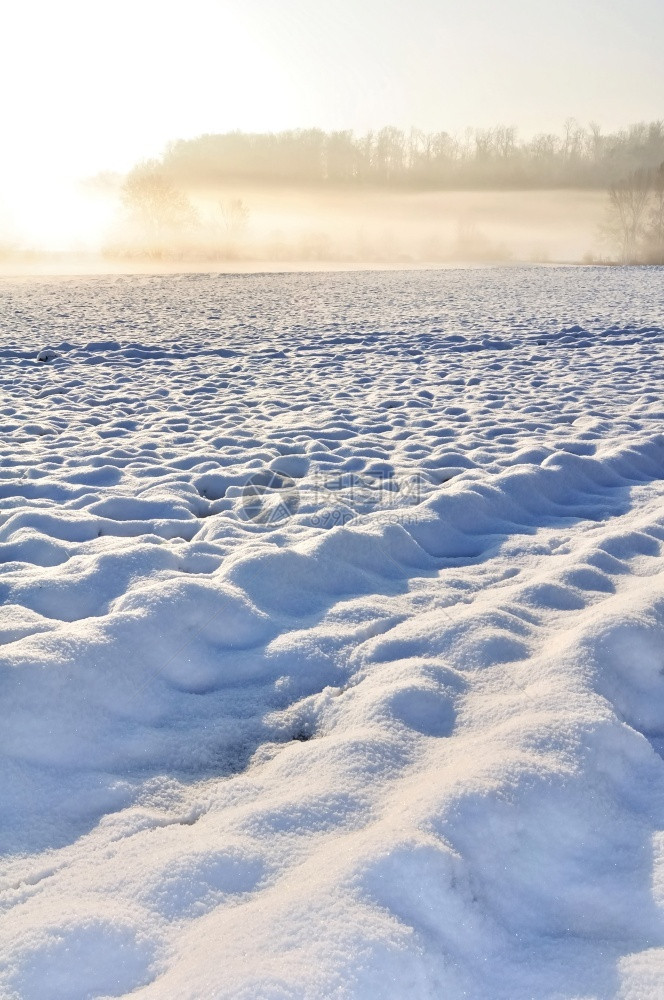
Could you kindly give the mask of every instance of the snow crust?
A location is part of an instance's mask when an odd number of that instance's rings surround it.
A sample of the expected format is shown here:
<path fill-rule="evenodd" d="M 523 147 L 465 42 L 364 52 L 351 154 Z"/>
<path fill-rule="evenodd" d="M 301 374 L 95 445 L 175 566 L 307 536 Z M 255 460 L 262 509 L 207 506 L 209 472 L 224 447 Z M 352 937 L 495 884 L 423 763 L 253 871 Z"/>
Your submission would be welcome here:
<path fill-rule="evenodd" d="M 0 995 L 7 1000 L 80 1000 L 130 996 L 144 1000 L 292 1000 L 659 998 L 664 980 L 664 285 L 662 270 L 516 268 L 378 274 L 133 277 L 3 283 L 0 310 L 0 695 L 2 702 L 0 793 Z"/>

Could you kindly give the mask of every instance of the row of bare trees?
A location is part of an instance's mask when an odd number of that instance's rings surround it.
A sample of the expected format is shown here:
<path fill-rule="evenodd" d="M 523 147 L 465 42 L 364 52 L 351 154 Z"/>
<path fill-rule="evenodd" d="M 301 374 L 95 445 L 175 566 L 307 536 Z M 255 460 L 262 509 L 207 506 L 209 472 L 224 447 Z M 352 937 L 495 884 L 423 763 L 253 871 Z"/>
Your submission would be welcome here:
<path fill-rule="evenodd" d="M 603 236 L 616 248 L 621 263 L 635 263 L 664 264 L 664 161 L 657 169 L 649 170 L 641 168 L 633 171 L 609 186 L 607 219 L 603 227 Z"/>
<path fill-rule="evenodd" d="M 241 133 L 211 134 L 171 143 L 162 160 L 163 169 L 174 183 L 188 187 L 214 187 L 227 182 L 391 187 L 416 190 L 465 189 L 496 189 L 605 188 L 612 178 L 640 169 L 651 169 L 664 159 L 664 121 L 636 124 L 617 132 L 605 133 L 594 123 L 584 127 L 569 118 L 561 135 L 546 133 L 521 141 L 515 128 L 503 126 L 487 129 L 468 129 L 460 136 L 443 131 L 428 133 L 415 129 L 406 132 L 390 126 L 358 137 L 351 131 L 325 132 L 317 128 L 262 134 Z"/>

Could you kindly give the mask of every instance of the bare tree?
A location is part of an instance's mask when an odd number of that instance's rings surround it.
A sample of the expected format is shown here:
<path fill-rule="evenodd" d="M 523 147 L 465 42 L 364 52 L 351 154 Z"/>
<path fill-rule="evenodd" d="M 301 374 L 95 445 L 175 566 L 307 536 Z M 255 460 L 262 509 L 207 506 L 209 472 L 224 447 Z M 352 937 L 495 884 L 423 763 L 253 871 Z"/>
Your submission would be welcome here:
<path fill-rule="evenodd" d="M 652 173 L 652 192 L 645 238 L 646 254 L 648 262 L 654 264 L 664 264 L 664 161 L 657 170 Z"/>
<path fill-rule="evenodd" d="M 651 173 L 644 169 L 638 169 L 610 186 L 608 192 L 609 203 L 606 221 L 602 227 L 604 237 L 618 247 L 621 264 L 637 262 L 640 242 L 644 232 L 644 225 L 647 215 L 651 186 Z"/>
<path fill-rule="evenodd" d="M 183 249 L 191 232 L 197 225 L 196 214 L 187 197 L 169 182 L 156 161 L 147 161 L 138 165 L 127 176 L 120 191 L 121 202 L 126 214 L 130 243 L 140 252 L 157 259 Z"/>
<path fill-rule="evenodd" d="M 230 257 L 236 257 L 238 250 L 238 246 L 246 232 L 249 216 L 249 208 L 241 198 L 226 199 L 218 202 L 223 222 L 225 239 L 225 256 Z"/>

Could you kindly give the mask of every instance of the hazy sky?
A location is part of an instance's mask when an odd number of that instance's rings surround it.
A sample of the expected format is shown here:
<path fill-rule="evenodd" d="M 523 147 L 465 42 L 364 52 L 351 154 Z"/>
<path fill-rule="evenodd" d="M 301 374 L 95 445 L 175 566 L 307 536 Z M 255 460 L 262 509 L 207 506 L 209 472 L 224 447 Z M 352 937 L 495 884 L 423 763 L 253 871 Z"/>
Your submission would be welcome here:
<path fill-rule="evenodd" d="M 3 153 L 0 176 L 26 186 L 45 163 L 55 176 L 82 176 L 106 168 L 123 170 L 142 157 L 158 154 L 168 139 L 230 129 L 269 130 L 313 125 L 362 131 L 388 124 L 460 131 L 467 126 L 516 125 L 524 135 L 541 130 L 561 131 L 566 117 L 597 121 L 607 129 L 664 115 L 664 0 L 359 0 L 35 0 L 0 0 L 2 16 L 1 60 Z"/>

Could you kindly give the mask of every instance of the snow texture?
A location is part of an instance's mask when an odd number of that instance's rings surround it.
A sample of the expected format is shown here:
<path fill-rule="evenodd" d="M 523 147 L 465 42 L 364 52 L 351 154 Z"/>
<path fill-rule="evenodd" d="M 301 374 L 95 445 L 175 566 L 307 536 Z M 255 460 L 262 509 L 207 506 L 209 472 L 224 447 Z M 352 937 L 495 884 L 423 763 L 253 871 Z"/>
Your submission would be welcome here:
<path fill-rule="evenodd" d="M 664 977 L 664 275 L 661 269 L 508 268 L 392 273 L 145 277 L 3 282 L 0 310 L 0 688 L 2 703 L 0 794 L 0 996 L 5 1000 L 81 1000 L 129 996 L 142 1000 L 290 1000 L 660 998 Z"/>

